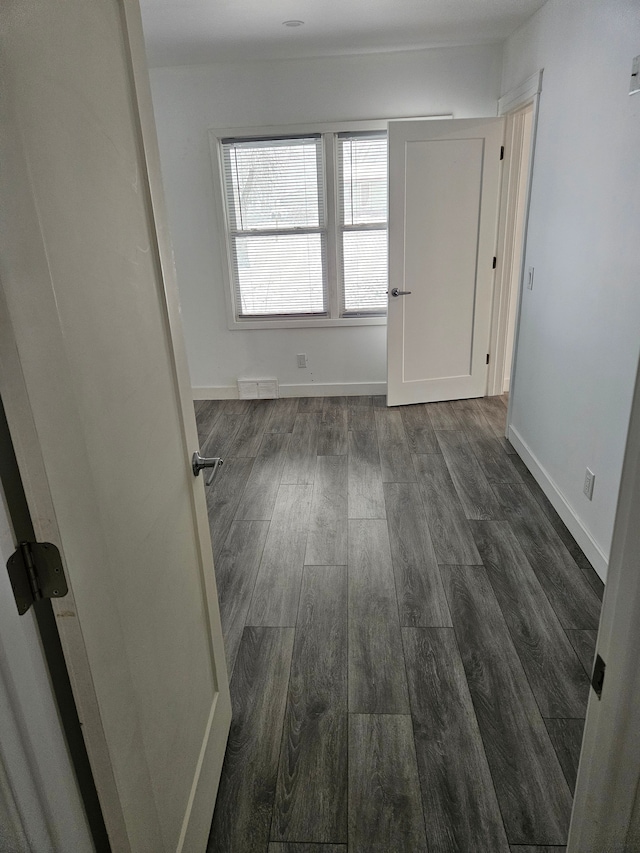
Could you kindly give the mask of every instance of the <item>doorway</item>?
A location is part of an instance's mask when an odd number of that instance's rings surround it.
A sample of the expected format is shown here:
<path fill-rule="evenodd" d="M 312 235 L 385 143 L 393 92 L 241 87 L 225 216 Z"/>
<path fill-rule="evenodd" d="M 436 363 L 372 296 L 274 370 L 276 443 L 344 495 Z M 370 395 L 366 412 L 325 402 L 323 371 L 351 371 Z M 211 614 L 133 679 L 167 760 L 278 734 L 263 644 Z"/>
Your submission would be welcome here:
<path fill-rule="evenodd" d="M 535 103 L 533 98 L 505 115 L 505 139 L 497 254 L 498 264 L 495 286 L 490 345 L 491 356 L 487 384 L 487 394 L 492 395 L 510 392 L 514 363 L 514 355 L 523 266 L 534 140 L 535 116 Z"/>
<path fill-rule="evenodd" d="M 423 121 L 389 122 L 389 303 L 387 337 L 387 396 L 389 406 L 504 394 L 510 389 L 532 158 L 536 92 L 498 118 L 448 120 L 433 124 Z"/>

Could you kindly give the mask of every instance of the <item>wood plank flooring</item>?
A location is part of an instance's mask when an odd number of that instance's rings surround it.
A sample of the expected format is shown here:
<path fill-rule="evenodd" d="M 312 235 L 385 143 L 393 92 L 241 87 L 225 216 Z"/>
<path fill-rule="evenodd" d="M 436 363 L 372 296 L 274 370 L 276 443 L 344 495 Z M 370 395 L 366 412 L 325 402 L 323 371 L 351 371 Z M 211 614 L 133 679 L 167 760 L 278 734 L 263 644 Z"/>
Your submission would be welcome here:
<path fill-rule="evenodd" d="M 388 408 L 384 397 L 334 397 L 261 401 L 201 401 L 195 407 L 202 452 L 226 458 L 207 495 L 234 715 L 208 847 L 211 853 L 559 853 L 566 843 L 602 593 L 601 582 L 539 487 L 504 437 L 505 399 L 492 398 Z"/>

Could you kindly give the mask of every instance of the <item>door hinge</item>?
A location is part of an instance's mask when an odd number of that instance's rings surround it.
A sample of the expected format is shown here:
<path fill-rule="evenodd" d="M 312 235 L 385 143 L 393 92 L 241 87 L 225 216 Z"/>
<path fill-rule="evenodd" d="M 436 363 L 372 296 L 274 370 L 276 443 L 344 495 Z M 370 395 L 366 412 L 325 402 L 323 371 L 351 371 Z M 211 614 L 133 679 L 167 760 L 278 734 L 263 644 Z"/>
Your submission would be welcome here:
<path fill-rule="evenodd" d="M 490 354 L 487 354 L 486 357 L 486 364 L 488 365 L 490 362 Z"/>
<path fill-rule="evenodd" d="M 496 269 L 497 263 L 497 259 L 494 255 L 492 265 L 493 270 L 494 269 Z"/>
<path fill-rule="evenodd" d="M 605 675 L 606 665 L 602 658 L 597 654 L 594 662 L 591 683 L 591 685 L 599 700 L 601 699 L 602 692 Z"/>
<path fill-rule="evenodd" d="M 505 150 L 504 146 L 501 146 L 500 153 L 500 160 L 503 160 L 504 158 L 504 154 Z"/>
<path fill-rule="evenodd" d="M 19 614 L 25 614 L 33 603 L 44 598 L 58 598 L 67 594 L 68 588 L 59 551 L 56 546 L 51 543 L 21 542 L 7 562 L 7 568 Z"/>

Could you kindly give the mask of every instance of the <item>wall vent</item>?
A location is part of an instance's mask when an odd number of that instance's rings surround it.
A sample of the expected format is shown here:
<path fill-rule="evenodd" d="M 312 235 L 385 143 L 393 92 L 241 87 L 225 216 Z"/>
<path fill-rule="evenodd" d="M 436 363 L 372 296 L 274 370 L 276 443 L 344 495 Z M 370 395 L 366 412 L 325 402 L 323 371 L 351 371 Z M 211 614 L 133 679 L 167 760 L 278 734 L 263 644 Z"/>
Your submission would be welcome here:
<path fill-rule="evenodd" d="M 277 379 L 237 379 L 238 399 L 274 399 L 279 397 L 279 388 Z"/>

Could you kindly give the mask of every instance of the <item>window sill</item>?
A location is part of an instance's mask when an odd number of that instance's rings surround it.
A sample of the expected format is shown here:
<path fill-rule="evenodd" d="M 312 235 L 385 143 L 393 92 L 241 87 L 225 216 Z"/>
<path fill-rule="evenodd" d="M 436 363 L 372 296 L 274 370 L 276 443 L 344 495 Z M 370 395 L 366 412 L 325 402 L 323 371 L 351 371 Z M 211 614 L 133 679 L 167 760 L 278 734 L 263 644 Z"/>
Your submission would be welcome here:
<path fill-rule="evenodd" d="M 228 328 L 232 331 L 296 328 L 321 328 L 347 326 L 381 326 L 387 324 L 387 316 L 369 317 L 320 318 L 314 319 L 309 318 L 262 320 L 236 320 L 228 322 Z"/>

